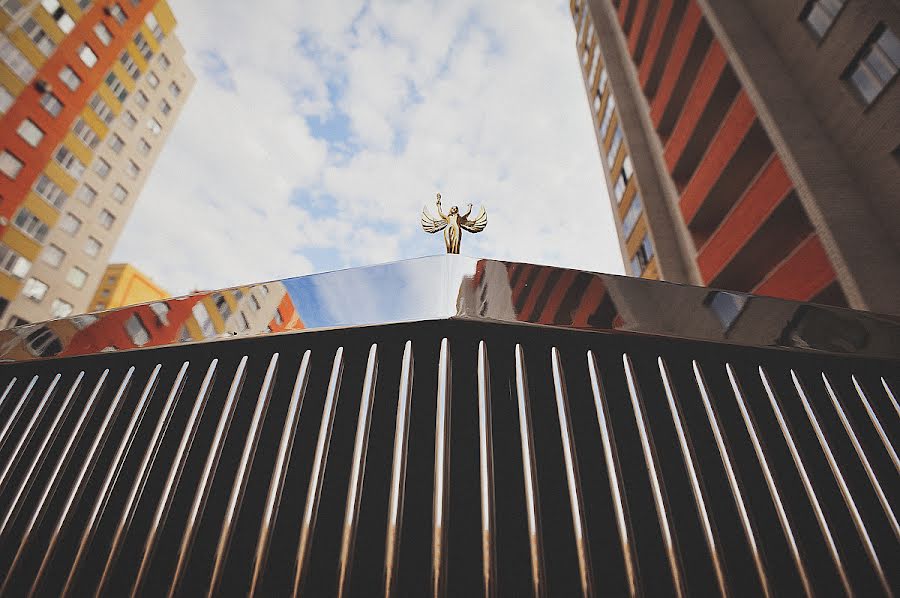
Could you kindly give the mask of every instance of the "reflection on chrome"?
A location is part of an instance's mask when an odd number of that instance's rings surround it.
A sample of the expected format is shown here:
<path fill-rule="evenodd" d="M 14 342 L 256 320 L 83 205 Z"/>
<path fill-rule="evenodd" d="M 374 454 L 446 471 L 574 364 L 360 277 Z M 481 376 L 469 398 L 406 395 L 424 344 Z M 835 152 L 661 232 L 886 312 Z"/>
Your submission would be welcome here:
<path fill-rule="evenodd" d="M 446 255 L 300 277 L 215 291 L 13 328 L 0 332 L 0 360 L 19 361 L 58 356 L 72 356 L 285 332 L 453 318 L 536 324 L 584 330 L 634 332 L 752 346 L 792 348 L 882 357 L 900 356 L 900 318 L 780 299 L 553 267 Z"/>

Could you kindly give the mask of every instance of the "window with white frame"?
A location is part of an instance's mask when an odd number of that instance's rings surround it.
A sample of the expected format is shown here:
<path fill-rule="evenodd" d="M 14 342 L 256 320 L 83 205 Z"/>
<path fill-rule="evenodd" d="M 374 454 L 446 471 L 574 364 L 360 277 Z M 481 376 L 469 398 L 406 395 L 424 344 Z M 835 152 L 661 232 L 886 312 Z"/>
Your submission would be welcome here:
<path fill-rule="evenodd" d="M 33 187 L 34 191 L 41 197 L 57 209 L 61 209 L 68 198 L 67 194 L 45 174 L 40 174 Z"/>
<path fill-rule="evenodd" d="M 66 256 L 66 252 L 54 244 L 49 244 L 44 249 L 41 255 L 41 261 L 55 268 L 58 268 L 64 260 Z"/>
<path fill-rule="evenodd" d="M 26 83 L 30 82 L 34 77 L 37 71 L 22 52 L 12 44 L 9 39 L 4 36 L 0 36 L 0 60 L 20 79 Z"/>
<path fill-rule="evenodd" d="M 165 54 L 160 54 L 158 61 L 161 69 L 165 71 L 169 69 L 171 65 L 171 62 Z"/>
<path fill-rule="evenodd" d="M 3 151 L 0 155 L 0 173 L 2 173 L 11 179 L 15 179 L 23 167 L 23 162 L 8 151 Z"/>
<path fill-rule="evenodd" d="M 76 91 L 81 83 L 81 78 L 68 66 L 64 66 L 59 73 L 59 79 L 72 91 Z"/>
<path fill-rule="evenodd" d="M 115 117 L 115 114 L 110 106 L 95 92 L 90 101 L 89 104 L 94 111 L 105 124 L 110 124 Z"/>
<path fill-rule="evenodd" d="M 601 139 L 605 139 L 615 108 L 615 99 L 611 94 L 608 98 L 599 129 Z"/>
<path fill-rule="evenodd" d="M 621 127 L 617 126 L 615 130 L 609 151 L 607 155 L 607 159 L 608 167 L 612 167 L 614 164 L 623 141 L 623 135 Z"/>
<path fill-rule="evenodd" d="M 112 40 L 112 34 L 106 26 L 101 22 L 99 21 L 94 25 L 93 30 L 96 36 L 104 46 L 109 46 Z"/>
<path fill-rule="evenodd" d="M 173 97 L 177 97 L 179 96 L 181 92 L 181 88 L 174 81 L 172 82 L 171 82 L 169 86 L 169 90 Z"/>
<path fill-rule="evenodd" d="M 0 7 L 11 16 L 15 16 L 22 8 L 22 2 L 19 0 L 2 0 L 0 3 Z"/>
<path fill-rule="evenodd" d="M 62 31 L 67 34 L 71 32 L 75 25 L 74 21 L 71 17 L 60 4 L 58 0 L 42 0 L 41 5 L 54 20 Z"/>
<path fill-rule="evenodd" d="M 56 44 L 53 40 L 39 24 L 35 19 L 30 17 L 22 25 L 22 29 L 29 38 L 43 55 L 48 57 L 56 50 Z"/>
<path fill-rule="evenodd" d="M 158 120 L 154 118 L 150 118 L 147 123 L 147 127 L 150 132 L 154 135 L 158 135 L 162 132 L 162 127 Z"/>
<path fill-rule="evenodd" d="M 817 40 L 822 39 L 830 28 L 846 1 L 847 0 L 809 0 L 800 15 L 800 19 L 805 23 L 810 32 Z"/>
<path fill-rule="evenodd" d="M 116 184 L 113 189 L 111 193 L 112 196 L 117 202 L 122 203 L 125 201 L 128 196 L 128 191 L 120 184 Z"/>
<path fill-rule="evenodd" d="M 126 172 L 132 179 L 136 179 L 140 174 L 141 169 L 133 160 L 129 160 L 126 166 Z"/>
<path fill-rule="evenodd" d="M 109 210 L 103 209 L 98 215 L 98 221 L 101 226 L 106 229 L 110 229 L 114 225 L 116 218 Z"/>
<path fill-rule="evenodd" d="M 82 221 L 72 213 L 66 213 L 60 220 L 57 227 L 60 230 L 72 236 L 76 236 L 82 225 Z"/>
<path fill-rule="evenodd" d="M 121 102 L 127 98 L 129 92 L 124 83 L 112 71 L 106 76 L 105 82 L 115 97 Z"/>
<path fill-rule="evenodd" d="M 113 133 L 109 138 L 107 145 L 111 148 L 114 153 L 119 154 L 125 146 L 124 140 L 118 135 Z"/>
<path fill-rule="evenodd" d="M 138 119 L 131 112 L 126 110 L 122 115 L 123 121 L 125 125 L 129 130 L 133 130 L 138 121 Z"/>
<path fill-rule="evenodd" d="M 138 91 L 136 95 L 135 100 L 136 104 L 141 108 L 146 108 L 149 102 L 149 99 L 143 91 Z"/>
<path fill-rule="evenodd" d="M 28 273 L 31 267 L 31 262 L 5 244 L 0 243 L 0 270 L 16 279 L 23 279 Z"/>
<path fill-rule="evenodd" d="M 125 321 L 124 326 L 126 332 L 129 336 L 135 346 L 142 346 L 146 344 L 150 341 L 150 335 L 147 329 L 137 313 L 133 314 Z"/>
<path fill-rule="evenodd" d="M 93 204 L 98 195 L 98 192 L 88 184 L 83 183 L 76 192 L 76 197 L 85 204 L 89 206 Z"/>
<path fill-rule="evenodd" d="M 78 49 L 78 53 L 79 57 L 85 65 L 89 68 L 91 68 L 97 64 L 98 58 L 92 49 L 88 45 L 83 43 Z"/>
<path fill-rule="evenodd" d="M 152 148 L 150 144 L 143 138 L 141 138 L 138 143 L 138 148 L 140 153 L 145 156 L 149 154 Z"/>
<path fill-rule="evenodd" d="M 13 95 L 9 91 L 6 87 L 0 85 L 0 113 L 4 113 L 10 108 L 13 103 L 15 99 Z"/>
<path fill-rule="evenodd" d="M 96 257 L 100 252 L 102 248 L 102 243 L 97 239 L 93 237 L 89 237 L 86 242 L 83 249 L 84 253 L 91 257 Z"/>
<path fill-rule="evenodd" d="M 140 54 L 145 60 L 149 61 L 153 54 L 152 48 L 145 38 L 142 32 L 139 31 L 135 36 L 133 40 Z"/>
<path fill-rule="evenodd" d="M 164 115 L 168 115 L 172 110 L 171 106 L 165 99 L 161 99 L 159 105 L 160 112 Z"/>
<path fill-rule="evenodd" d="M 159 83 L 159 79 L 155 73 L 151 71 L 147 75 L 146 80 L 149 86 L 154 89 L 158 87 Z"/>
<path fill-rule="evenodd" d="M 36 278 L 29 278 L 23 286 L 21 293 L 21 295 L 34 301 L 39 302 L 44 298 L 49 287 L 46 283 Z"/>
<path fill-rule="evenodd" d="M 126 71 L 132 79 L 137 80 L 141 75 L 141 71 L 137 64 L 127 50 L 124 50 L 120 56 L 120 62 L 124 67 Z"/>
<path fill-rule="evenodd" d="M 75 136 L 85 144 L 89 149 L 95 149 L 99 143 L 100 139 L 99 135 L 90 127 L 84 119 L 80 118 L 75 123 L 72 130 Z"/>
<path fill-rule="evenodd" d="M 17 129 L 17 134 L 31 146 L 36 147 L 40 143 L 44 136 L 44 131 L 39 128 L 34 122 L 29 119 L 24 119 Z"/>
<path fill-rule="evenodd" d="M 57 298 L 51 303 L 50 312 L 51 316 L 55 318 L 63 318 L 69 316 L 73 310 L 73 305 L 61 299 Z"/>
<path fill-rule="evenodd" d="M 86 167 L 71 150 L 64 146 L 60 146 L 55 155 L 54 158 L 63 169 L 74 178 L 79 179 L 83 174 L 86 168 Z"/>
<path fill-rule="evenodd" d="M 79 267 L 72 267 L 69 271 L 66 277 L 67 282 L 74 287 L 79 289 L 83 287 L 86 282 L 88 277 L 88 273 Z"/>
<path fill-rule="evenodd" d="M 144 20 L 145 23 L 150 30 L 153 36 L 157 41 L 161 41 L 164 35 L 164 33 L 157 20 L 153 12 L 151 11 L 146 14 Z"/>
<path fill-rule="evenodd" d="M 50 114 L 55 117 L 59 115 L 63 107 L 62 102 L 55 95 L 50 92 L 44 92 L 41 96 L 39 101 L 42 107 Z"/>
<path fill-rule="evenodd" d="M 93 170 L 102 178 L 106 178 L 111 170 L 111 166 L 108 162 L 101 158 L 97 157 L 94 162 L 93 166 Z"/>
<path fill-rule="evenodd" d="M 640 195 L 636 193 L 623 220 L 623 234 L 626 239 L 630 236 L 633 231 L 642 212 L 642 203 Z"/>
<path fill-rule="evenodd" d="M 22 233 L 40 243 L 45 241 L 49 232 L 49 226 L 27 208 L 21 207 L 13 219 L 13 223 Z"/>
<path fill-rule="evenodd" d="M 881 24 L 870 39 L 847 69 L 844 77 L 855 90 L 862 101 L 867 105 L 872 103 L 886 86 L 896 77 L 900 68 L 900 41 L 893 31 Z"/>
<path fill-rule="evenodd" d="M 640 277 L 650 262 L 654 254 L 653 246 L 648 234 L 646 233 L 631 260 L 631 268 L 633 276 Z"/>
<path fill-rule="evenodd" d="M 107 9 L 107 14 L 113 18 L 120 26 L 124 24 L 127 19 L 127 17 L 120 5 L 117 3 L 108 5 Z"/>

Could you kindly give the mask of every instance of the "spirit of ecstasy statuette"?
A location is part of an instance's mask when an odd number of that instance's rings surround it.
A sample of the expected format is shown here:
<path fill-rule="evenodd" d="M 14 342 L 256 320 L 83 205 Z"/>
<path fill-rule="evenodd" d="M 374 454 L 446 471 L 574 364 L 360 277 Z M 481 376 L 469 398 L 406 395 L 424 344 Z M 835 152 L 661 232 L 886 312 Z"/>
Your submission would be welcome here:
<path fill-rule="evenodd" d="M 436 203 L 439 218 L 435 219 L 429 214 L 427 207 L 423 207 L 421 218 L 421 224 L 424 231 L 428 233 L 434 233 L 443 230 L 447 254 L 460 254 L 461 228 L 473 233 L 479 233 L 487 226 L 487 216 L 483 205 L 478 215 L 473 221 L 469 219 L 472 209 L 472 204 L 468 204 L 468 209 L 465 214 L 460 214 L 457 206 L 452 206 L 448 214 L 443 214 L 441 206 L 441 195 L 437 192 Z"/>

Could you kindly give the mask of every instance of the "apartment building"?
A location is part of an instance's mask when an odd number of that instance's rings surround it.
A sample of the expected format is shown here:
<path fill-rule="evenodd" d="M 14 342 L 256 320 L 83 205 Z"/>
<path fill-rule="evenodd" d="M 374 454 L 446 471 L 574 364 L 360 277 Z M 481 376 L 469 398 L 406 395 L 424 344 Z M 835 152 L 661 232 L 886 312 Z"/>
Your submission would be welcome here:
<path fill-rule="evenodd" d="M 0 324 L 7 327 L 85 312 L 103 276 L 109 257 L 147 178 L 194 84 L 194 76 L 184 62 L 184 50 L 174 33 L 176 21 L 166 0 L 121 0 L 117 2 L 93 2 L 86 0 L 43 0 L 31 2 L 0 1 L 0 95 L 0 223 Z"/>
<path fill-rule="evenodd" d="M 634 275 L 896 314 L 900 313 L 900 90 L 896 83 L 900 62 L 900 12 L 893 1 L 813 0 L 787 3 L 779 0 L 574 0 L 569 4 L 577 32 L 577 47 L 628 271 Z"/>

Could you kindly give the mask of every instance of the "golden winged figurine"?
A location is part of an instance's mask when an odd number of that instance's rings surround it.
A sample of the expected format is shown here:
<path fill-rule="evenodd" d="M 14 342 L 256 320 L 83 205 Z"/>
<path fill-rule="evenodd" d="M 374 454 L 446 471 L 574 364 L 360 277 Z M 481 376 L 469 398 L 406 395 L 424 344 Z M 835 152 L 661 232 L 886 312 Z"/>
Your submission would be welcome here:
<path fill-rule="evenodd" d="M 473 233 L 480 233 L 487 226 L 487 215 L 483 206 L 474 221 L 469 219 L 472 209 L 472 204 L 468 204 L 468 208 L 465 214 L 460 214 L 458 206 L 452 206 L 448 214 L 443 214 L 441 206 L 441 193 L 436 194 L 436 205 L 439 218 L 433 218 L 424 206 L 421 217 L 421 224 L 424 231 L 428 233 L 434 233 L 443 230 L 445 243 L 448 254 L 460 254 L 461 228 Z"/>

